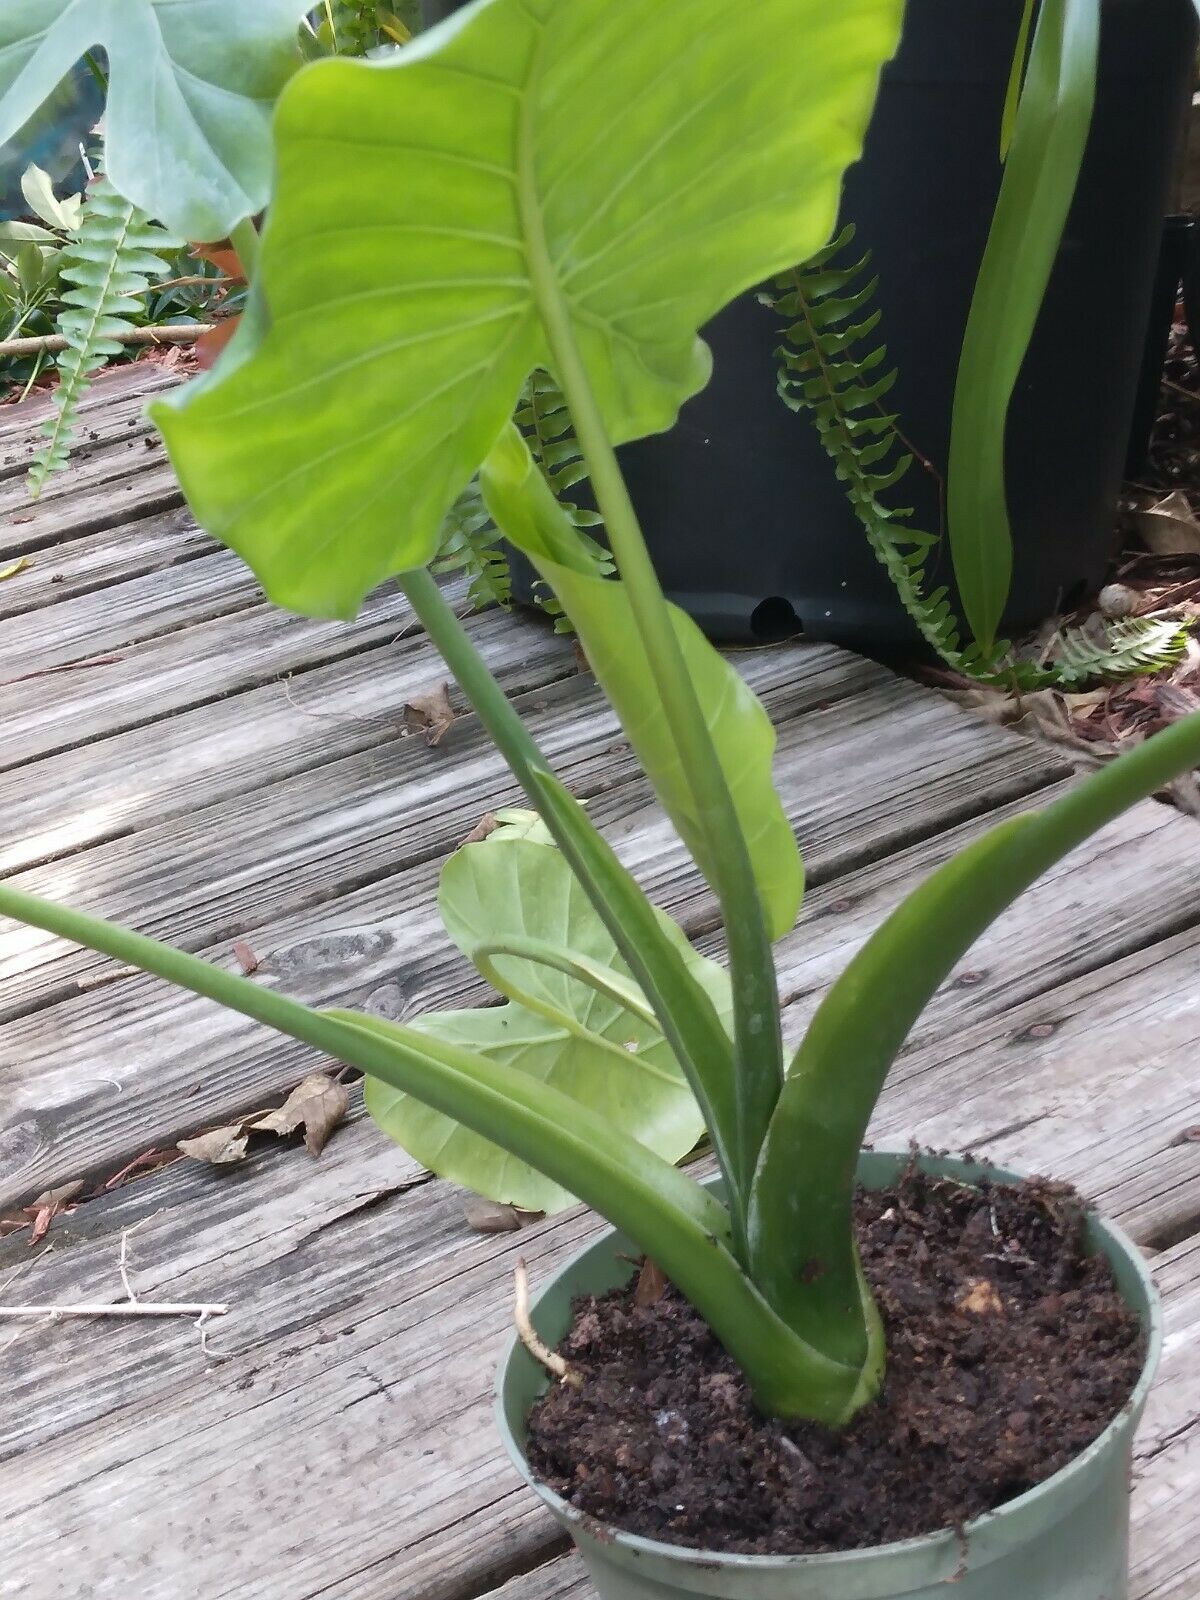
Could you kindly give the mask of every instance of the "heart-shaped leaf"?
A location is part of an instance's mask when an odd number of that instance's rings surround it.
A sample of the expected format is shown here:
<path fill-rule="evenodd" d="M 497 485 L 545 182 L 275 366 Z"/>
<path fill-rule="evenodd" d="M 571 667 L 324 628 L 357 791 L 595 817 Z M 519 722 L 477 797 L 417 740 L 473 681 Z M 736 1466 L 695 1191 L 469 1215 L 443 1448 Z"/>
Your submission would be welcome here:
<path fill-rule="evenodd" d="M 618 442 L 671 426 L 681 404 L 707 381 L 710 357 L 696 331 L 740 291 L 814 253 L 831 234 L 844 168 L 859 155 L 880 69 L 898 40 L 903 0 L 622 0 L 479 0 L 383 65 L 327 60 L 300 73 L 281 98 L 276 118 L 278 182 L 257 279 L 267 310 L 212 375 L 153 408 L 189 499 L 201 523 L 242 554 L 275 600 L 311 614 L 349 616 L 382 577 L 430 560 L 444 515 L 499 433 L 533 367 L 555 371 L 548 329 L 577 344 L 611 435 Z"/>
<path fill-rule="evenodd" d="M 301 61 L 296 30 L 310 0 L 35 0 L 0 0 L 0 144 L 20 130 L 87 51 L 102 47 L 108 59 L 109 85 L 105 120 L 106 170 L 114 189 L 183 238 L 221 238 L 236 222 L 262 209 L 269 195 L 271 166 L 270 117 L 278 93 Z"/>
<path fill-rule="evenodd" d="M 627 988 L 635 1007 L 640 997 L 628 969 L 557 848 L 521 837 L 520 827 L 501 827 L 484 842 L 461 848 L 443 870 L 439 902 L 448 933 L 470 958 L 490 949 L 490 971 L 508 994 L 524 997 L 493 1008 L 422 1017 L 410 1025 L 417 1032 L 466 1049 L 560 1091 L 603 1118 L 608 1125 L 673 1163 L 694 1146 L 704 1129 L 699 1109 L 659 1029 L 617 998 Z M 574 1201 L 569 1191 L 477 1134 L 377 1080 L 367 1080 L 366 1104 L 377 1123 L 425 1166 L 490 1198 L 529 1210 L 558 1210 Z M 730 985 L 723 969 L 696 953 L 666 915 L 661 920 L 684 955 L 690 970 L 727 1016 Z M 518 950 L 542 949 L 560 965 L 497 950 L 511 938 Z M 603 990 L 587 979 L 592 973 L 610 981 Z"/>

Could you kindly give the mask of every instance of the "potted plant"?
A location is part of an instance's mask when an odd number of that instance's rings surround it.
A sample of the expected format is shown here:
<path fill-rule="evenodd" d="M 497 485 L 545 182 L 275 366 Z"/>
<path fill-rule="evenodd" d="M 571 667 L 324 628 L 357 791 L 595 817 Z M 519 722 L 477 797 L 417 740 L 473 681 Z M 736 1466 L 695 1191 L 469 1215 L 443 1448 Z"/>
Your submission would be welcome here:
<path fill-rule="evenodd" d="M 0 885 L 0 910 L 207 996 L 363 1070 L 373 1113 L 416 1150 L 431 1117 L 471 1137 L 477 1162 L 495 1152 L 592 1205 L 616 1228 L 550 1289 L 501 1378 L 505 1435 L 526 1471 L 525 1414 L 544 1378 L 523 1353 L 563 1333 L 571 1293 L 607 1289 L 631 1271 L 620 1251 L 644 1254 L 649 1319 L 684 1374 L 703 1357 L 718 1406 L 733 1401 L 806 1460 L 796 1429 L 834 1460 L 856 1419 L 877 1416 L 887 1360 L 885 1330 L 855 1223 L 856 1191 L 928 1182 L 902 1158 L 862 1155 L 863 1134 L 888 1069 L 930 996 L 974 939 L 1041 872 L 1123 809 L 1200 760 L 1200 716 L 1176 724 L 1043 810 L 1004 822 L 933 874 L 883 925 L 828 992 L 794 1058 L 785 1060 L 771 944 L 794 926 L 804 883 L 799 853 L 769 775 L 774 737 L 763 709 L 688 617 L 665 601 L 617 463 L 616 444 L 665 423 L 708 376 L 697 329 L 740 292 L 816 251 L 833 227 L 842 172 L 862 143 L 879 71 L 898 38 L 900 1 L 703 0 L 702 9 L 630 0 L 617 19 L 603 0 L 480 0 L 388 65 L 323 61 L 294 78 L 275 113 L 277 191 L 253 273 L 251 312 L 217 368 L 153 411 L 198 518 L 246 558 L 277 602 L 322 615 L 350 615 L 372 585 L 395 574 L 534 806 L 547 835 L 472 844 L 472 879 L 516 870 L 517 891 L 545 906 L 550 878 L 568 870 L 592 910 L 570 939 L 505 927 L 444 892 L 448 926 L 524 1016 L 568 1033 L 567 996 L 581 993 L 627 1019 L 636 1048 L 604 1056 L 610 1081 L 635 1082 L 652 1041 L 691 1091 L 720 1168 L 720 1187 L 702 1184 L 651 1148 L 657 1137 L 618 1091 L 600 1111 L 547 1074 L 546 1038 L 507 1027 L 505 1007 L 398 1025 L 378 1017 L 318 1010 L 137 934 Z M 996 1481 L 987 1515 L 910 1541 L 829 1554 L 753 1554 L 642 1539 L 550 1495 L 608 1600 L 698 1596 L 928 1600 L 950 1580 L 966 1600 L 1115 1600 L 1123 1593 L 1130 1442 L 1158 1350 L 1154 1296 L 1133 1247 L 1060 1196 L 1033 1191 L 1031 1229 L 1059 1253 L 1059 1287 L 1033 1296 L 1031 1322 L 1056 1345 L 1083 1304 L 1101 1319 L 1077 1348 L 1085 1375 L 1114 1356 L 1107 1410 L 1071 1416 L 1051 1437 L 1046 1480 L 1004 1505 L 1013 1482 Z M 556 592 L 661 801 L 719 899 L 727 937 L 728 975 L 699 963 L 548 767 L 427 570 L 446 508 L 478 467 L 491 514 Z M 620 579 L 602 581 L 509 416 L 532 369 L 551 370 L 567 400 L 605 520 Z M 979 1256 L 1007 1251 L 1021 1194 L 974 1165 L 922 1162 L 923 1170 L 984 1229 Z M 981 1361 L 976 1332 L 1009 1292 L 1005 1259 L 941 1308 Z M 915 1305 L 917 1333 L 934 1321 L 925 1286 Z M 577 1027 L 567 1054 L 592 1048 Z"/>

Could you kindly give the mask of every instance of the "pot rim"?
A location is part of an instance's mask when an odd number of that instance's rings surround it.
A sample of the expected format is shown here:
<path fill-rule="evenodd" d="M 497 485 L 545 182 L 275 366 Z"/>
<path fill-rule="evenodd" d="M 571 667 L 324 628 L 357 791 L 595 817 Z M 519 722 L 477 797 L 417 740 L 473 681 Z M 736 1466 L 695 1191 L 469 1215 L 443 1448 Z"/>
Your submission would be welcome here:
<path fill-rule="evenodd" d="M 1146 1349 L 1139 1379 L 1126 1403 L 1094 1441 L 1057 1472 L 1001 1506 L 965 1523 L 961 1529 L 944 1529 L 907 1539 L 850 1550 L 777 1555 L 751 1555 L 716 1551 L 653 1540 L 599 1521 L 566 1501 L 533 1475 L 523 1446 L 507 1424 L 503 1392 L 505 1375 L 521 1344 L 514 1330 L 507 1338 L 497 1370 L 493 1411 L 503 1444 L 525 1482 L 561 1522 L 588 1540 L 618 1545 L 636 1555 L 712 1572 L 716 1569 L 764 1574 L 802 1570 L 845 1571 L 890 1557 L 909 1557 L 951 1546 L 964 1553 L 981 1533 L 1018 1516 L 1035 1501 L 1049 1496 L 1086 1471 L 1090 1463 L 1113 1447 L 1116 1437 L 1139 1417 L 1159 1367 L 1164 1336 L 1161 1298 L 1144 1255 L 1124 1229 L 1089 1205 L 1088 1214 L 1093 1231 L 1113 1255 L 1123 1256 L 1143 1289 L 1148 1309 L 1144 1325 Z M 917 1151 L 918 1156 L 1001 1182 L 1021 1182 L 1027 1175 L 967 1157 L 951 1157 Z M 546 1293 L 580 1258 L 619 1230 L 610 1226 L 572 1255 L 541 1291 Z M 914 1151 L 869 1147 L 861 1153 L 906 1163 Z M 532 1300 L 531 1312 L 535 1317 L 541 1293 Z"/>

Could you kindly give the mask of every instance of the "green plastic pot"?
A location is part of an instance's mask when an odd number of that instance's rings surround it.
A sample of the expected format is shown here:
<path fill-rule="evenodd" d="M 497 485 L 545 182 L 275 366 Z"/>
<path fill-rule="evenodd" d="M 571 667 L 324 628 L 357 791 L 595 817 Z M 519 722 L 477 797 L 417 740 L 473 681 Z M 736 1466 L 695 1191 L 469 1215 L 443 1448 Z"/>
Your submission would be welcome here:
<path fill-rule="evenodd" d="M 497 1382 L 497 1416 L 502 1438 L 517 1468 L 573 1540 L 602 1600 L 896 1600 L 1127 1600 L 1131 1448 L 1162 1348 L 1161 1314 L 1157 1294 L 1139 1250 L 1119 1229 L 1104 1220 L 1090 1221 L 1089 1244 L 1111 1261 L 1121 1293 L 1145 1326 L 1147 1351 L 1143 1373 L 1126 1407 L 1091 1446 L 1051 1479 L 957 1532 L 949 1531 L 869 1549 L 835 1554 L 759 1557 L 711 1553 L 647 1540 L 599 1524 L 557 1496 L 533 1477 L 524 1453 L 527 1413 L 548 1382 L 546 1374 L 514 1337 L 505 1351 Z M 531 1309 L 535 1325 L 544 1341 L 554 1346 L 570 1327 L 572 1299 L 581 1293 L 601 1293 L 630 1280 L 632 1243 L 611 1229 L 571 1261 L 542 1290 Z M 966 1160 L 921 1157 L 924 1171 L 971 1184 L 982 1179 L 1017 1181 L 1011 1172 Z M 859 1177 L 867 1188 L 885 1188 L 912 1158 L 908 1153 L 863 1152 Z"/>

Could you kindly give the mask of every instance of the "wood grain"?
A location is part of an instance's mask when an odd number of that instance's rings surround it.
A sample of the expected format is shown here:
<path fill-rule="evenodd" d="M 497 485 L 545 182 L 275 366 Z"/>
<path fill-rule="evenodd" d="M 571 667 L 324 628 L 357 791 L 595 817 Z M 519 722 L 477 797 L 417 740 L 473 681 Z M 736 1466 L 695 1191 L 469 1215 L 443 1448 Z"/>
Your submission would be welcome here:
<path fill-rule="evenodd" d="M 184 1160 L 106 1193 L 103 1183 L 139 1154 L 278 1098 L 313 1065 L 309 1053 L 195 1000 L 8 925 L 0 940 L 0 1207 L 57 1182 L 87 1177 L 87 1202 L 53 1221 L 47 1248 L 0 1240 L 0 1294 L 26 1301 L 120 1298 L 117 1256 L 126 1229 L 139 1295 L 229 1302 L 206 1355 L 187 1324 L 38 1323 L 0 1344 L 0 1600 L 63 1600 L 63 1551 L 71 1552 L 70 1594 L 151 1600 L 591 1600 L 576 1559 L 501 1456 L 490 1420 L 491 1368 L 507 1327 L 510 1272 L 519 1253 L 542 1278 L 600 1226 L 580 1209 L 499 1239 L 469 1232 L 460 1193 L 422 1171 L 355 1111 L 317 1161 L 288 1141 L 263 1142 L 244 1165 L 221 1172 Z M 5 643 L 0 678 L 0 869 L 31 888 L 126 918 L 230 965 L 232 939 L 245 938 L 262 960 L 254 981 L 392 1016 L 489 998 L 439 930 L 433 897 L 440 864 L 484 811 L 516 798 L 514 784 L 468 715 L 435 751 L 401 732 L 404 696 L 446 675 L 397 593 L 383 589 L 351 626 L 289 617 L 260 602 L 244 568 L 194 530 L 141 419 L 143 388 L 125 378 L 86 413 L 95 438 L 37 507 L 22 501 L 28 435 L 11 416 L 0 421 L 0 560 L 31 549 L 32 567 L 0 591 Z M 1191 820 L 1147 802 L 1076 853 L 994 925 L 931 1005 L 892 1074 L 871 1134 L 896 1145 L 913 1136 L 1074 1179 L 1158 1255 L 1170 1329 L 1166 1362 L 1138 1450 L 1136 1600 L 1194 1600 L 1200 1583 L 1191 1512 L 1200 1478 L 1200 1144 L 1186 1136 L 1200 1125 L 1200 834 Z M 779 786 L 804 847 L 811 884 L 801 925 L 777 947 L 788 1037 L 795 1040 L 834 975 L 914 883 L 990 824 L 1062 791 L 1070 773 L 1060 755 L 978 722 L 915 686 L 828 647 L 784 647 L 735 658 L 777 723 Z M 618 728 L 566 644 L 537 622 L 493 614 L 471 624 L 503 685 L 623 857 L 705 950 L 720 953 L 715 905 L 642 781 Z"/>

